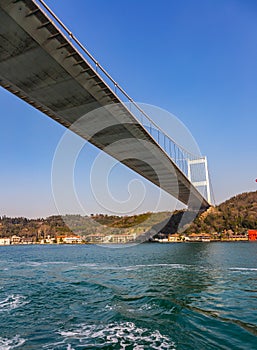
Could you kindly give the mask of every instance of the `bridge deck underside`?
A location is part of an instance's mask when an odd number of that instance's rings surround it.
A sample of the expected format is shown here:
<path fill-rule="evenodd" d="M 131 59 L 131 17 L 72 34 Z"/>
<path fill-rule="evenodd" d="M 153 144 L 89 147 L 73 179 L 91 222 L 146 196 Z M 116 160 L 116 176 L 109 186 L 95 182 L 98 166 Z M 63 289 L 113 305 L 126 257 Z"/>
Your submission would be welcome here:
<path fill-rule="evenodd" d="M 175 164 L 159 146 L 144 128 L 136 120 L 127 108 L 121 104 L 119 99 L 97 73 L 56 26 L 37 5 L 33 0 L 25 0 L 15 1 L 0 0 L 0 38 L 0 77 L 2 86 L 66 127 L 70 127 L 75 132 L 164 190 L 191 208 L 206 208 L 210 205 L 207 202 Z"/>

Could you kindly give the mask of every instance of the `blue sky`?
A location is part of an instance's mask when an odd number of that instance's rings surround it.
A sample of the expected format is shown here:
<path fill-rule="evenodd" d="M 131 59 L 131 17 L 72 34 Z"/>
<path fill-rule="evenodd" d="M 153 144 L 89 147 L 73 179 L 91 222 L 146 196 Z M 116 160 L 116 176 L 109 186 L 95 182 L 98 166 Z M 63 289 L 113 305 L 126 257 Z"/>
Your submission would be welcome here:
<path fill-rule="evenodd" d="M 217 204 L 238 193 L 256 190 L 257 166 L 256 156 L 257 148 L 257 6 L 256 1 L 244 0 L 185 0 L 181 1 L 169 0 L 152 1 L 140 0 L 120 1 L 116 0 L 78 1 L 65 0 L 61 1 L 46 0 L 46 2 L 96 58 L 131 96 L 137 101 L 158 106 L 176 115 L 188 128 L 198 143 L 202 154 L 207 155 Z M 58 213 L 54 203 L 51 187 L 51 165 L 56 147 L 66 129 L 6 91 L 0 89 L 1 113 L 0 145 L 1 165 L 0 181 L 1 185 L 0 215 L 39 217 Z M 116 196 L 126 197 L 126 193 L 121 191 L 127 186 L 123 181 L 132 179 L 132 174 L 121 167 L 114 175 Z M 97 152 L 95 148 L 87 146 L 86 151 L 80 157 L 84 162 L 84 175 L 78 174 L 78 181 L 87 181 L 88 170 Z M 100 210 L 85 189 L 86 212 L 99 212 Z M 170 197 L 166 196 L 160 209 L 170 209 L 169 204 Z M 150 200 L 142 209 L 153 210 Z M 154 197 L 156 190 L 151 188 Z"/>

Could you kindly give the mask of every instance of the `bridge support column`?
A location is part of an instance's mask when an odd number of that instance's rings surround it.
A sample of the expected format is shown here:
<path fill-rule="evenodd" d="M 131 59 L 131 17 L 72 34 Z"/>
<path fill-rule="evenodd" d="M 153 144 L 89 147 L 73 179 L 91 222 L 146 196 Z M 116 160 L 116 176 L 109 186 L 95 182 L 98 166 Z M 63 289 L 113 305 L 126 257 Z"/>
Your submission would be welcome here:
<path fill-rule="evenodd" d="M 188 159 L 188 178 L 189 180 L 196 188 L 201 187 L 206 187 L 206 194 L 208 203 L 212 204 L 211 203 L 210 185 L 209 176 L 208 170 L 207 157 L 197 159 L 193 160 Z M 195 179 L 194 173 L 192 168 L 193 166 L 202 165 L 200 164 L 204 164 L 204 179 L 199 178 Z M 200 170 L 198 168 L 197 176 L 202 175 L 202 172 L 198 171 Z"/>

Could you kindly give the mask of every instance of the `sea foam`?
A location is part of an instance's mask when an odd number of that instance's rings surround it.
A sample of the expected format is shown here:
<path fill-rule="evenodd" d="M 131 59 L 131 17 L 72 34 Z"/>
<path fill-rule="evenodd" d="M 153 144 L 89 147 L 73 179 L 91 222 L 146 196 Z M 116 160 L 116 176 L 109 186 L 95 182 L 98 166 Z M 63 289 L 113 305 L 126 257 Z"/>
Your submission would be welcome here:
<path fill-rule="evenodd" d="M 146 328 L 138 327 L 132 322 L 124 322 L 122 323 L 110 323 L 106 325 L 93 325 L 81 324 L 76 329 L 65 331 L 60 331 L 59 334 L 67 340 L 79 341 L 80 345 L 89 346 L 96 346 L 97 344 L 106 345 L 104 346 L 117 344 L 121 350 L 126 349 L 128 345 L 132 345 L 136 349 L 144 349 L 148 348 L 162 350 L 170 349 L 175 349 L 174 342 L 168 337 L 163 335 L 157 330 L 152 331 Z"/>
<path fill-rule="evenodd" d="M 11 339 L 5 338 L 1 338 L 0 336 L 0 349 L 3 350 L 10 350 L 18 347 L 24 344 L 25 343 L 25 339 L 19 337 L 21 336 L 17 335 L 13 338 Z"/>
<path fill-rule="evenodd" d="M 28 302 L 25 297 L 21 295 L 16 295 L 12 294 L 8 296 L 5 299 L 0 301 L 0 312 L 9 311 L 23 306 L 28 303 Z"/>

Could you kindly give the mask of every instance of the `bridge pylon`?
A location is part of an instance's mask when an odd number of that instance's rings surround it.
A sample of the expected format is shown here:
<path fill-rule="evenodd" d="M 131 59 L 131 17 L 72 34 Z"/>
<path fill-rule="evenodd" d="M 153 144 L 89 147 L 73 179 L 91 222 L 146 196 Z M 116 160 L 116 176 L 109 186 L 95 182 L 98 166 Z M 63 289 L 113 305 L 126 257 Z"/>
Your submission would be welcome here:
<path fill-rule="evenodd" d="M 208 168 L 207 158 L 206 156 L 198 159 L 194 159 L 192 160 L 188 159 L 188 178 L 191 183 L 198 189 L 200 188 L 198 187 L 205 187 L 206 189 L 206 198 L 209 204 L 211 204 L 211 199 L 210 184 Z M 201 165 L 204 165 L 204 171 L 200 171 L 199 167 L 201 167 Z M 201 177 L 204 172 L 204 177 L 205 178 L 201 178 Z M 193 171 L 193 168 L 197 169 L 195 170 L 197 171 Z"/>

